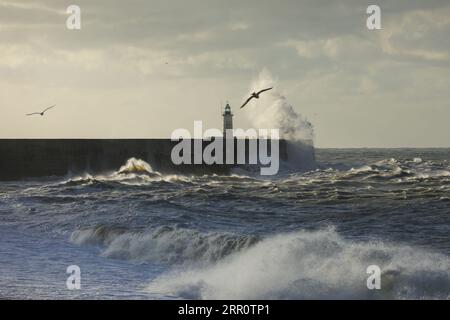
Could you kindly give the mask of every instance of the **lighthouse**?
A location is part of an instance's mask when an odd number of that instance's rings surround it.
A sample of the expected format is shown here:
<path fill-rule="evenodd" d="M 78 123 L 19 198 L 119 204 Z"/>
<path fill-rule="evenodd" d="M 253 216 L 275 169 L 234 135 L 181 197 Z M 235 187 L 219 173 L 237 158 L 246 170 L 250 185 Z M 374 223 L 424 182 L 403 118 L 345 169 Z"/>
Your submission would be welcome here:
<path fill-rule="evenodd" d="M 224 137 L 226 134 L 226 130 L 231 129 L 232 131 L 233 127 L 233 115 L 231 111 L 231 108 L 228 102 L 227 101 L 223 115 L 224 122 L 223 129 Z"/>

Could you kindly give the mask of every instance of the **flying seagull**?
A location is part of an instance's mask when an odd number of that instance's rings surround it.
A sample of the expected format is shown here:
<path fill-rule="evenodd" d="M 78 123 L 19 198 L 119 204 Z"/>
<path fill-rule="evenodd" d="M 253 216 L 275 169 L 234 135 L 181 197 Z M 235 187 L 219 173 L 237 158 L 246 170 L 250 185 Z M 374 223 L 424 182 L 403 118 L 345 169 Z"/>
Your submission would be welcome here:
<path fill-rule="evenodd" d="M 54 106 L 51 106 L 47 108 L 41 112 L 36 112 L 28 114 L 26 115 L 28 116 L 35 115 L 39 115 L 44 116 L 44 113 L 49 110 L 55 107 L 57 105 L 52 105 Z"/>
<path fill-rule="evenodd" d="M 254 98 L 257 99 L 259 99 L 259 95 L 264 92 L 273 89 L 273 87 L 269 87 L 271 88 L 264 89 L 256 93 L 254 91 L 252 94 L 245 102 L 240 108 L 242 109 L 244 107 Z"/>

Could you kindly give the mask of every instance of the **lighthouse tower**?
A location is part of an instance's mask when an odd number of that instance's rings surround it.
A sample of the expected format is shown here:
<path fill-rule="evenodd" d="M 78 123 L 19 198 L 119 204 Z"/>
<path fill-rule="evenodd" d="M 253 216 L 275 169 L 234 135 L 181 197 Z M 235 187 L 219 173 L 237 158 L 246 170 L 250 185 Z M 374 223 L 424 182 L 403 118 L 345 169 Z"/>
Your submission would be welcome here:
<path fill-rule="evenodd" d="M 231 111 L 231 108 L 228 102 L 227 103 L 223 114 L 224 122 L 223 129 L 224 137 L 226 134 L 226 130 L 229 129 L 233 129 L 233 115 Z"/>

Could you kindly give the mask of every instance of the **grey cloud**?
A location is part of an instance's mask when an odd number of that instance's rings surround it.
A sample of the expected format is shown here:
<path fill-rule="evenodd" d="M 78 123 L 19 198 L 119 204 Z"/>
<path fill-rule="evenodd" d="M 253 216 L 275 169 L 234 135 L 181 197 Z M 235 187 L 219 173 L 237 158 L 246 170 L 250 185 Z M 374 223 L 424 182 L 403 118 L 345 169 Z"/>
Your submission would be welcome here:
<path fill-rule="evenodd" d="M 179 81 L 194 79 L 200 93 L 200 86 L 210 86 L 211 79 L 221 79 L 230 87 L 247 82 L 263 68 L 267 68 L 290 88 L 290 92 L 307 112 L 310 105 L 325 105 L 331 109 L 364 106 L 367 99 L 375 99 L 387 107 L 395 101 L 399 105 L 410 104 L 419 109 L 418 100 L 425 101 L 439 109 L 450 99 L 443 89 L 450 86 L 449 78 L 450 24 L 445 18 L 450 6 L 448 0 L 418 1 L 376 0 L 382 9 L 382 31 L 368 31 L 365 26 L 365 8 L 374 1 L 366 0 L 328 1 L 306 0 L 227 0 L 137 0 L 133 1 L 111 0 L 76 0 L 82 9 L 82 30 L 73 32 L 65 28 L 65 8 L 74 1 L 48 0 L 26 1 L 20 0 L 0 1 L 0 72 L 2 79 L 16 85 L 43 86 L 54 86 L 90 94 L 89 87 L 104 91 L 125 88 L 145 88 L 149 81 L 162 81 L 176 87 Z"/>

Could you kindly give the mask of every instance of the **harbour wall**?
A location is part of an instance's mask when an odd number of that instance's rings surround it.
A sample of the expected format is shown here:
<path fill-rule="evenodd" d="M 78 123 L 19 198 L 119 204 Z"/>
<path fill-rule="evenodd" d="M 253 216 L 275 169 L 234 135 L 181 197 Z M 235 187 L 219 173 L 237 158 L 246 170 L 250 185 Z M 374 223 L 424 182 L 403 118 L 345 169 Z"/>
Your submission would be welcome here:
<path fill-rule="evenodd" d="M 163 173 L 188 174 L 228 174 L 232 168 L 242 166 L 238 165 L 215 164 L 211 165 L 204 164 L 185 164 L 175 165 L 171 159 L 172 148 L 179 142 L 168 139 L 0 139 L 0 180 L 17 180 L 31 178 L 53 176 L 63 176 L 84 173 L 96 174 L 116 171 L 130 158 L 142 159 L 150 164 L 153 170 Z M 279 140 L 279 152 L 281 161 L 289 161 L 287 140 Z M 305 161 L 314 156 L 312 144 L 304 143 L 299 152 L 305 156 Z M 246 163 L 248 163 L 249 156 L 249 139 L 245 139 Z M 194 140 L 191 140 L 191 154 L 194 155 Z M 203 149 L 211 141 L 201 141 Z M 234 148 L 236 157 L 237 138 L 235 138 Z M 267 141 L 268 149 L 270 155 L 270 141 Z"/>

